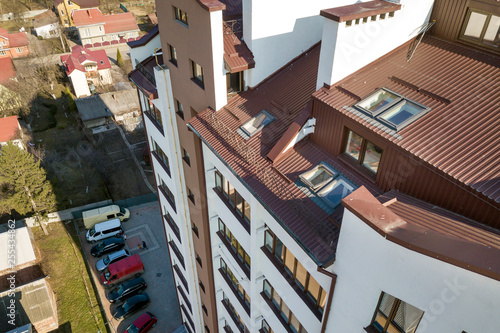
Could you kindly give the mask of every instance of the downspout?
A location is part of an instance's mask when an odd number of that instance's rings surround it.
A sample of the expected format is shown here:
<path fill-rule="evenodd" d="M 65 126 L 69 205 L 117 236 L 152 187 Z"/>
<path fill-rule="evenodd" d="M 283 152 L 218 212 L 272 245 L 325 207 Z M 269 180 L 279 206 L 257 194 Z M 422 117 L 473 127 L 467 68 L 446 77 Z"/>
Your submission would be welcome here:
<path fill-rule="evenodd" d="M 158 63 L 157 52 L 160 48 L 155 48 L 154 53 L 157 66 L 162 69 L 166 90 L 168 109 L 169 118 L 171 126 L 172 132 L 175 133 L 174 128 L 171 109 L 168 87 L 165 71 L 165 68 Z M 200 309 L 199 304 L 199 300 L 201 300 L 201 297 L 198 292 L 198 288 L 199 287 L 195 286 L 196 299 L 198 303 L 196 307 L 200 320 L 200 322 L 203 326 L 203 316 Z M 172 135 L 174 143 L 175 159 L 178 169 L 180 172 L 181 166 L 179 163 L 179 155 L 178 153 L 176 136 Z M 184 207 L 189 207 L 186 205 L 184 192 L 182 179 L 180 174 L 178 171 L 178 177 L 179 181 L 182 200 Z M 190 220 L 187 215 L 187 209 L 183 209 L 186 223 L 186 227 L 189 220 Z M 190 256 L 191 258 L 191 253 L 194 253 L 194 249 L 192 247 L 192 241 L 190 238 L 189 246 Z M 193 264 L 190 264 L 194 274 L 197 275 L 197 271 Z M 194 262 L 191 259 L 190 262 Z M 179 305 L 180 308 L 180 302 Z"/>
<path fill-rule="evenodd" d="M 326 307 L 325 310 L 325 314 L 321 330 L 321 333 L 325 332 L 329 316 L 332 301 L 335 287 L 336 283 L 337 275 L 333 273 L 327 271 L 323 268 L 318 266 L 317 271 L 328 276 L 332 279 L 331 282 L 330 287 L 329 294 Z"/>

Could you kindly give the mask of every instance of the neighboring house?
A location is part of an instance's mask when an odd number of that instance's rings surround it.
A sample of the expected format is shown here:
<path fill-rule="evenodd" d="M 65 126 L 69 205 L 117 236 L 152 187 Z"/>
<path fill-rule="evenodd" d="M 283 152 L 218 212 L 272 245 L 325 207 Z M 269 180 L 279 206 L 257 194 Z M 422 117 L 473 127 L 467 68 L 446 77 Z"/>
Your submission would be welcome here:
<path fill-rule="evenodd" d="M 7 144 L 10 141 L 21 149 L 23 149 L 22 136 L 22 131 L 17 116 L 12 116 L 8 117 L 0 118 L 0 147 Z"/>
<path fill-rule="evenodd" d="M 137 93 L 135 89 L 123 90 L 106 93 L 78 99 L 74 99 L 81 118 L 85 126 L 90 129 L 102 126 L 110 127 L 115 121 L 123 125 L 127 130 L 132 131 L 137 128 L 142 128 L 142 117 Z"/>
<path fill-rule="evenodd" d="M 16 247 L 15 267 L 11 268 L 18 270 L 34 264 L 36 260 L 36 257 L 33 245 L 31 241 L 30 229 L 20 221 L 18 221 L 12 226 L 15 228 L 9 228 L 13 225 L 5 224 L 0 225 L 0 275 L 4 274 L 11 269 L 9 261 L 9 241 L 11 234 L 8 230 L 12 229 L 15 231 Z M 0 135 L 2 135 L 5 130 L 9 131 L 12 129 L 7 129 L 1 121 L 0 123 Z M 17 123 L 17 117 L 0 118 L 0 120 L 14 118 L 16 125 Z"/>
<path fill-rule="evenodd" d="M 85 10 L 75 10 L 72 15 L 75 27 L 77 28 L 79 37 L 82 44 L 86 47 L 106 45 L 121 43 L 134 40 L 138 37 L 140 30 L 132 13 L 124 13 L 108 15 L 103 15 L 101 11 L 97 8 L 93 8 Z"/>
<path fill-rule="evenodd" d="M 28 40 L 26 33 L 24 32 L 9 33 L 6 29 L 0 28 L 0 58 L 3 58 L 7 57 L 12 58 L 16 58 L 25 56 L 29 55 Z"/>
<path fill-rule="evenodd" d="M 113 83 L 110 70 L 111 69 L 111 65 L 105 51 L 103 50 L 99 50 L 93 51 L 78 45 L 77 45 L 72 48 L 72 53 L 69 55 L 65 55 L 61 56 L 61 61 L 67 75 L 70 79 L 77 98 L 89 96 L 91 95 L 89 84 L 90 82 L 94 85 L 105 85 Z"/>
<path fill-rule="evenodd" d="M 53 0 L 54 6 L 60 19 L 61 25 L 65 27 L 74 27 L 72 16 L 73 11 L 83 9 L 90 8 L 99 7 L 101 1 L 97 0 L 75 0 L 77 1 L 69 0 Z"/>
<path fill-rule="evenodd" d="M 15 71 L 13 63 L 11 58 L 6 57 L 4 58 L 0 58 L 0 111 L 2 115 L 10 114 L 16 107 L 20 106 L 19 96 L 8 88 L 10 80 L 15 80 Z"/>
<path fill-rule="evenodd" d="M 135 69 L 128 75 L 138 90 L 162 214 L 183 325 L 187 332 L 398 332 L 497 332 L 500 325 L 500 169 L 499 103 L 500 69 L 498 30 L 500 2 L 492 0 L 311 1 L 290 0 L 285 7 L 261 0 L 166 0 L 157 2 L 161 55 L 151 36 L 129 44 Z M 435 18 L 435 27 L 422 34 Z"/>
<path fill-rule="evenodd" d="M 60 29 L 59 20 L 56 16 L 51 10 L 47 10 L 47 11 L 34 17 L 33 25 L 37 36 L 40 36 L 46 39 L 51 38 L 59 37 L 59 31 Z"/>

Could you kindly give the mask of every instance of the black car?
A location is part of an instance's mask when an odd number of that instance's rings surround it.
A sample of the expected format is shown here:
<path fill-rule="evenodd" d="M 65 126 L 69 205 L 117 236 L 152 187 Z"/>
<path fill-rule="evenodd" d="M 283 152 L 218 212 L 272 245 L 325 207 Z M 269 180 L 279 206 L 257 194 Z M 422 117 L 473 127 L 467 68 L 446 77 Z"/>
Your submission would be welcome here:
<path fill-rule="evenodd" d="M 125 241 L 123 237 L 124 236 L 116 236 L 118 237 L 109 238 L 104 240 L 96 245 L 93 246 L 90 251 L 91 255 L 95 257 L 100 257 L 105 254 L 118 250 L 124 247 L 125 245 Z"/>
<path fill-rule="evenodd" d="M 125 301 L 122 305 L 118 306 L 112 310 L 114 318 L 118 320 L 123 319 L 133 314 L 138 311 L 147 307 L 150 301 L 150 299 L 147 293 L 142 294 L 133 296 Z"/>
<path fill-rule="evenodd" d="M 142 293 L 147 287 L 147 285 L 143 278 L 137 278 L 124 282 L 118 286 L 110 290 L 108 294 L 106 294 L 107 299 L 112 303 L 120 301 L 123 301 L 128 298 L 134 295 Z"/>

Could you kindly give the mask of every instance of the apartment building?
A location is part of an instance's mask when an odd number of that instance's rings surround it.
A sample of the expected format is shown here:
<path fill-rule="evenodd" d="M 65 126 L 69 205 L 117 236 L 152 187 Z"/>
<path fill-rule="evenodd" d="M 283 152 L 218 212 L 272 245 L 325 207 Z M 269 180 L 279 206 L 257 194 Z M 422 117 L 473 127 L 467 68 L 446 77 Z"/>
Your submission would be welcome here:
<path fill-rule="evenodd" d="M 158 1 L 159 30 L 130 45 L 135 70 L 128 76 L 137 85 L 156 178 L 182 318 L 188 332 L 270 332 L 407 331 L 490 331 L 497 306 L 499 242 L 498 155 L 493 148 L 499 140 L 485 142 L 481 138 L 494 136 L 498 93 L 483 83 L 484 92 L 474 96 L 479 80 L 498 86 L 498 60 L 489 31 L 495 27 L 498 7 L 492 0 L 478 38 L 473 41 L 467 23 L 481 21 L 469 3 L 460 3 L 460 12 L 450 21 L 447 1 L 370 1 L 362 3 L 351 1 L 328 2 L 275 4 L 264 1 L 192 1 Z M 458 291 L 463 297 L 440 299 L 438 280 L 457 285 L 456 279 L 468 279 L 467 292 Z M 458 25 L 461 33 L 420 39 L 424 32 L 449 34 Z M 468 301 L 477 292 L 482 296 L 473 303 L 482 316 L 475 316 Z M 481 147 L 452 160 L 461 148 L 474 145 Z M 493 151 L 491 159 L 481 157 L 483 151 Z M 429 32 L 431 12 L 437 23 Z M 376 114 L 370 110 L 379 102 L 381 109 Z M 470 312 L 454 323 L 449 319 Z M 445 303 L 446 315 L 436 308 Z M 390 233 L 399 228 L 409 234 Z M 408 315 L 398 322 L 401 310 Z M 476 130 L 457 130 L 475 125 Z M 467 99 L 481 98 L 469 105 Z"/>

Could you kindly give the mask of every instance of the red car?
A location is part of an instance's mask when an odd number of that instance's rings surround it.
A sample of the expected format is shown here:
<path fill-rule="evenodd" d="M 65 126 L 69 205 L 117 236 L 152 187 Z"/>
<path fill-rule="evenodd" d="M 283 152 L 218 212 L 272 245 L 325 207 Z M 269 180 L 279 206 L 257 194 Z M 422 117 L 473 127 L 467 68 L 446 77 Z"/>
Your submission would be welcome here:
<path fill-rule="evenodd" d="M 151 313 L 149 312 L 145 312 L 138 318 L 128 327 L 124 333 L 142 333 L 149 332 L 151 328 L 155 327 L 157 322 L 157 318 Z"/>

